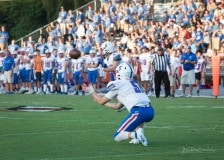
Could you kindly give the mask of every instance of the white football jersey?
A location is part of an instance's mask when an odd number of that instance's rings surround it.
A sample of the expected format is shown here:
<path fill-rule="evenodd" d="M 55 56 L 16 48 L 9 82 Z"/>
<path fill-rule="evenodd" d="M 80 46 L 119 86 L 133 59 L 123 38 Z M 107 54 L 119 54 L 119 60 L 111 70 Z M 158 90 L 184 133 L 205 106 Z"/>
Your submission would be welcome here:
<path fill-rule="evenodd" d="M 14 67 L 14 71 L 13 69 L 14 73 L 18 73 L 19 71 L 19 65 L 18 64 L 19 58 L 17 57 L 18 58 L 14 58 L 15 66 Z"/>
<path fill-rule="evenodd" d="M 30 57 L 28 56 L 24 56 L 24 60 L 27 60 L 25 61 L 29 60 L 29 62 L 25 62 L 25 68 L 26 70 L 30 70 L 32 67 L 32 62 Z"/>
<path fill-rule="evenodd" d="M 151 62 L 150 54 L 147 52 L 148 53 L 143 53 L 139 55 L 139 60 L 141 64 L 141 68 L 143 72 L 148 72 L 149 66 Z"/>
<path fill-rule="evenodd" d="M 201 57 L 202 58 L 198 58 L 197 64 L 195 66 L 195 73 L 197 73 L 201 72 L 204 66 L 203 65 L 203 64 L 205 60 Z"/>
<path fill-rule="evenodd" d="M 48 70 L 52 70 L 53 68 L 53 64 L 55 60 L 53 57 L 48 57 L 50 58 L 44 57 L 43 60 L 43 69 L 44 71 Z"/>
<path fill-rule="evenodd" d="M 180 62 L 179 58 L 177 57 L 170 56 L 170 61 L 171 71 L 174 72 L 176 68 L 180 66 L 181 65 Z M 168 70 L 168 65 L 167 67 L 168 75 L 170 72 L 169 68 Z"/>
<path fill-rule="evenodd" d="M 19 70 L 23 70 L 25 67 L 25 66 L 22 59 L 23 56 L 21 54 L 19 57 L 20 61 L 19 59 Z"/>
<path fill-rule="evenodd" d="M 117 97 L 117 100 L 125 106 L 129 112 L 134 106 L 144 106 L 149 104 L 150 102 L 150 101 L 147 95 L 144 94 L 141 90 L 139 86 L 135 81 L 131 80 L 116 80 L 108 83 L 107 86 L 108 91 L 110 91 L 104 96 L 110 99 Z"/>
<path fill-rule="evenodd" d="M 120 61 L 121 64 L 122 60 L 121 57 L 119 53 L 112 53 L 109 57 L 109 58 L 104 60 L 104 62 L 107 66 L 108 68 L 113 66 L 113 61 Z"/>
<path fill-rule="evenodd" d="M 85 62 L 83 58 L 79 58 L 77 59 L 72 59 L 71 63 L 72 61 L 73 72 L 77 72 L 83 70 L 84 64 Z"/>
<path fill-rule="evenodd" d="M 93 64 L 98 64 L 98 57 L 97 56 L 93 57 L 93 58 L 89 56 L 88 58 L 87 56 L 86 63 L 86 64 L 90 64 L 95 65 Z M 96 68 L 87 68 L 87 70 L 92 71 L 97 70 L 97 66 Z"/>
<path fill-rule="evenodd" d="M 0 67 L 3 67 L 3 62 L 5 57 L 0 57 Z"/>
<path fill-rule="evenodd" d="M 66 70 L 65 69 L 67 62 L 66 58 L 59 58 L 59 56 L 56 60 L 56 62 L 58 66 L 58 72 L 60 73 L 61 72 L 65 72 Z"/>
<path fill-rule="evenodd" d="M 132 58 L 129 57 L 125 55 L 123 56 L 122 57 L 122 61 L 128 64 L 132 65 Z"/>

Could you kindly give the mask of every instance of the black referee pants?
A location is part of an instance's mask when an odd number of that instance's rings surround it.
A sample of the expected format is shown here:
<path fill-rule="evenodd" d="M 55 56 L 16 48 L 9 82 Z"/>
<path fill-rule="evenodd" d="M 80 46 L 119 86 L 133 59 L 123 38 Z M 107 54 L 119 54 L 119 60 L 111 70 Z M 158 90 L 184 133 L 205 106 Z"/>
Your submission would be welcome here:
<path fill-rule="evenodd" d="M 165 97 L 171 96 L 170 95 L 170 83 L 167 71 L 155 71 L 155 80 L 154 78 L 155 82 L 155 93 L 157 98 L 160 97 L 161 86 L 161 82 L 163 81 L 165 88 Z"/>

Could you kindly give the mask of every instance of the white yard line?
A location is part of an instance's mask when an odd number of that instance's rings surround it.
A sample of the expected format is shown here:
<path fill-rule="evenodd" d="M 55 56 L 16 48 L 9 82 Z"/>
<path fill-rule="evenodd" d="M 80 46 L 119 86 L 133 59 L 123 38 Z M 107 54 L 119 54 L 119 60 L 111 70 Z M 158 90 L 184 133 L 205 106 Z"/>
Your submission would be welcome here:
<path fill-rule="evenodd" d="M 168 107 L 164 106 L 165 108 L 172 109 L 181 109 L 185 108 L 186 109 L 201 108 L 217 109 L 224 109 L 224 106 L 170 106 Z"/>
<path fill-rule="evenodd" d="M 216 130 L 218 128 L 224 128 L 224 125 L 214 125 L 213 127 L 201 126 L 195 126 L 195 128 L 193 127 L 190 128 L 190 126 L 144 126 L 144 128 L 153 129 L 170 130 L 180 129 L 189 130 Z M 29 135 L 34 135 L 43 134 L 41 135 L 48 134 L 56 134 L 73 133 L 81 133 L 86 131 L 76 130 L 77 131 L 73 130 L 75 131 L 56 131 L 40 132 L 24 132 L 8 134 L 4 134 L 0 135 L 0 137 L 11 136 Z M 94 128 L 96 129 L 92 129 L 92 130 L 101 132 L 106 130 L 110 130 L 111 129 L 99 128 Z M 98 123 L 100 122 L 94 122 L 90 123 L 86 123 L 89 124 L 93 124 Z M 116 122 L 110 122 L 108 124 L 115 123 Z M 109 122 L 104 122 L 107 124 Z M 224 131 L 220 131 L 223 132 L 224 132 Z"/>

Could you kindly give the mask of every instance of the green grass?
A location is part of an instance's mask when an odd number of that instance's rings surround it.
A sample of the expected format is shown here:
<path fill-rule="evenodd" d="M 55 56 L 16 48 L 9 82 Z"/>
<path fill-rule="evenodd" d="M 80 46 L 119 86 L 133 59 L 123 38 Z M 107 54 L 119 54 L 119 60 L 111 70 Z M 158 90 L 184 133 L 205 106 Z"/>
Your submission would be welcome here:
<path fill-rule="evenodd" d="M 191 98 L 159 99 L 151 98 L 155 111 L 155 117 L 153 121 L 145 125 L 145 134 L 150 142 L 149 147 L 143 147 L 141 144 L 137 145 L 130 144 L 126 141 L 118 143 L 113 140 L 113 134 L 122 119 L 127 115 L 127 110 L 120 113 L 113 110 L 95 104 L 90 96 L 70 96 L 48 95 L 0 95 L 0 159 L 3 160 L 96 160 L 104 160 L 108 159 L 113 160 L 183 160 L 206 160 L 224 159 L 224 99 Z M 73 108 L 70 110 L 59 111 L 53 112 L 22 112 L 6 111 L 5 109 L 12 107 L 20 106 L 21 105 L 46 106 L 64 107 Z"/>

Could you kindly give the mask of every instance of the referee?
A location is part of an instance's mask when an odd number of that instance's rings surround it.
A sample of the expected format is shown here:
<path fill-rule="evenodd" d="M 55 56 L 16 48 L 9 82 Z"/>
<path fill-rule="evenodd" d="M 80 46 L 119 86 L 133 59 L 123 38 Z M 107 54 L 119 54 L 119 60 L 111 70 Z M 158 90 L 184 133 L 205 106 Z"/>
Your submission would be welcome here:
<path fill-rule="evenodd" d="M 154 57 L 151 63 L 152 63 L 153 69 L 155 73 L 154 82 L 155 80 L 155 90 L 156 98 L 159 98 L 160 96 L 161 84 L 162 80 L 165 86 L 165 97 L 170 97 L 170 83 L 168 75 L 167 68 L 168 67 L 170 71 L 171 71 L 170 61 L 168 55 L 165 55 L 162 47 L 158 47 L 157 52 Z M 171 72 L 169 73 L 172 74 Z"/>

